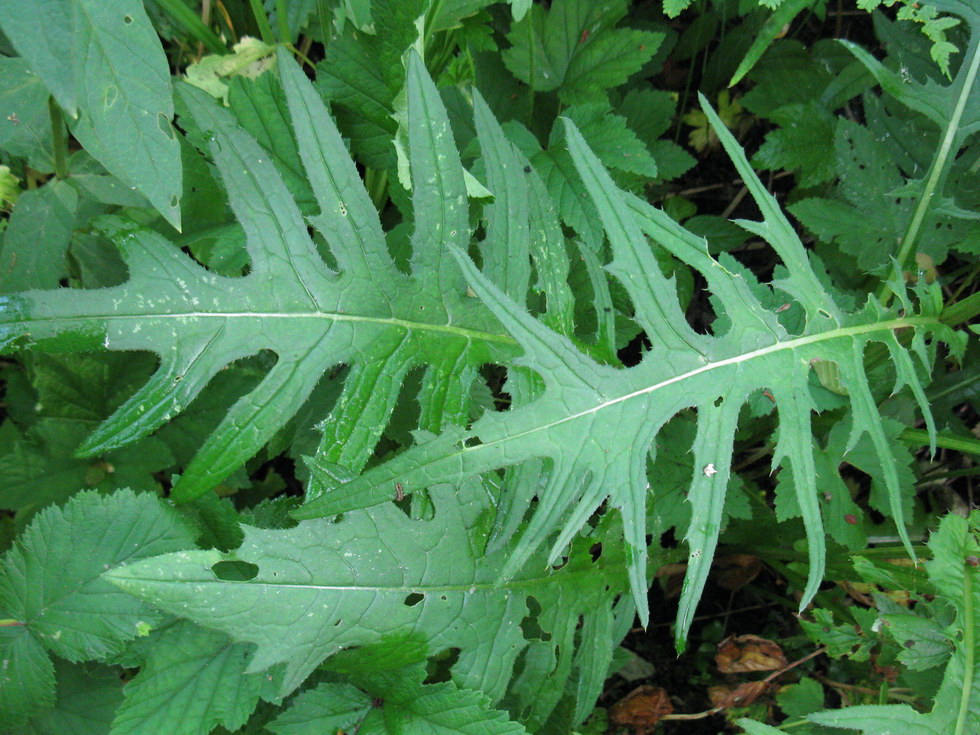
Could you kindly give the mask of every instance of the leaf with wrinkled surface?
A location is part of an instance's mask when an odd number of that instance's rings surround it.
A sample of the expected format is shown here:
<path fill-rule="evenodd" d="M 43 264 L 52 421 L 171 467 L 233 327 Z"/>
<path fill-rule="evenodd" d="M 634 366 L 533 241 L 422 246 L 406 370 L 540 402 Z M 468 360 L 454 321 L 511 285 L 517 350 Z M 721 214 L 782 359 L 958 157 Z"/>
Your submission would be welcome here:
<path fill-rule="evenodd" d="M 14 714 L 24 713 L 24 696 L 36 696 L 39 704 L 50 700 L 53 689 L 51 666 L 44 649 L 71 661 L 84 661 L 112 655 L 160 616 L 141 602 L 121 593 L 99 575 L 122 563 L 192 546 L 192 537 L 175 512 L 150 495 L 121 491 L 109 497 L 92 492 L 79 493 L 62 508 L 51 506 L 38 513 L 13 547 L 0 560 L 0 617 L 12 622 L 0 638 L 11 666 L 5 670 L 18 676 L 16 685 L 4 688 L 5 705 L 12 704 Z"/>
<path fill-rule="evenodd" d="M 257 704 L 263 681 L 262 675 L 245 675 L 244 671 L 249 652 L 249 646 L 234 643 L 221 633 L 200 628 L 186 622 L 180 622 L 154 635 L 149 653 L 139 672 L 123 689 L 124 698 L 112 722 L 111 735 L 207 735 L 218 723 L 233 731 L 243 725 Z"/>

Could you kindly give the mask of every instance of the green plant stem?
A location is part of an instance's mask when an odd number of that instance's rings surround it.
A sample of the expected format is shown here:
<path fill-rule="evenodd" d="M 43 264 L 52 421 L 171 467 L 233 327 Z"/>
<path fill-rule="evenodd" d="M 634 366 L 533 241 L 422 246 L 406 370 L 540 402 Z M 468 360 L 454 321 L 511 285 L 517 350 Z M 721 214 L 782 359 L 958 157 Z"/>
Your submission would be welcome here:
<path fill-rule="evenodd" d="M 980 440 L 939 431 L 936 436 L 936 446 L 966 453 L 980 455 Z M 919 429 L 905 428 L 899 437 L 904 443 L 914 446 L 928 446 L 930 439 L 927 431 Z"/>
<path fill-rule="evenodd" d="M 327 0 L 317 0 L 317 17 L 321 38 L 320 39 L 325 51 L 330 41 L 330 30 L 332 26 L 332 15 Z"/>
<path fill-rule="evenodd" d="M 312 69 L 316 68 L 314 62 L 304 53 L 297 47 L 293 44 L 288 42 L 283 42 L 287 49 L 294 54 L 301 63 Z"/>
<path fill-rule="evenodd" d="M 269 46 L 273 46 L 276 42 L 270 23 L 266 14 L 261 0 L 249 0 L 249 4 L 258 27 L 262 41 Z"/>
<path fill-rule="evenodd" d="M 967 722 L 970 717 L 970 702 L 973 686 L 974 664 L 974 640 L 976 633 L 973 604 L 972 573 L 968 567 L 964 571 L 964 590 L 963 613 L 964 639 L 963 644 L 965 653 L 964 670 L 964 680 L 961 692 L 960 705 L 954 735 L 965 735 Z"/>
<path fill-rule="evenodd" d="M 367 169 L 365 173 L 365 187 L 376 209 L 380 212 L 385 202 L 387 193 L 388 173 L 386 170 Z"/>
<path fill-rule="evenodd" d="M 192 9 L 181 0 L 155 0 L 156 4 L 175 20 L 192 36 L 207 47 L 210 52 L 217 54 L 228 54 L 228 48 L 218 35 L 213 32 L 198 16 Z"/>
<path fill-rule="evenodd" d="M 528 126 L 533 129 L 535 98 L 534 86 L 535 74 L 535 54 L 536 46 L 534 42 L 533 21 L 534 14 L 530 11 L 534 8 L 529 8 L 527 15 L 528 59 L 529 78 L 528 103 Z"/>
<path fill-rule="evenodd" d="M 980 273 L 980 265 L 970 269 L 968 276 L 964 277 L 957 289 L 952 295 L 949 300 L 953 302 L 957 301 L 964 290 L 974 287 L 976 283 L 977 277 Z"/>
<path fill-rule="evenodd" d="M 423 59 L 428 59 L 429 44 L 432 39 L 432 33 L 431 29 L 433 24 L 431 21 L 437 16 L 440 11 L 443 4 L 443 0 L 434 0 L 428 13 L 426 13 L 426 18 L 422 41 L 422 49 L 425 53 Z"/>
<path fill-rule="evenodd" d="M 954 326 L 967 321 L 980 314 L 980 290 L 968 297 L 945 308 L 940 316 L 940 321 L 947 326 Z"/>
<path fill-rule="evenodd" d="M 974 47 L 974 52 L 952 115 L 946 127 L 945 133 L 930 170 L 929 175 L 903 239 L 896 259 L 900 270 L 904 270 L 905 264 L 917 241 L 933 198 L 946 171 L 951 156 L 957 152 L 952 149 L 958 137 L 960 123 L 968 101 L 980 67 L 980 43 Z M 889 286 L 885 283 L 881 297 L 882 304 L 887 305 L 893 295 Z"/>
<path fill-rule="evenodd" d="M 60 108 L 53 97 L 49 97 L 48 104 L 52 130 L 53 142 L 53 160 L 55 175 L 58 179 L 64 179 L 68 176 L 67 157 L 67 137 L 64 119 Z"/>
<path fill-rule="evenodd" d="M 980 467 L 976 466 L 974 467 L 928 475 L 923 476 L 920 481 L 916 483 L 916 487 L 920 487 L 943 482 L 960 477 L 965 477 L 974 476 L 980 474 Z"/>
<path fill-rule="evenodd" d="M 276 10 L 278 30 L 281 43 L 287 44 L 291 44 L 292 40 L 289 28 L 288 19 L 287 4 L 286 0 L 276 0 Z"/>

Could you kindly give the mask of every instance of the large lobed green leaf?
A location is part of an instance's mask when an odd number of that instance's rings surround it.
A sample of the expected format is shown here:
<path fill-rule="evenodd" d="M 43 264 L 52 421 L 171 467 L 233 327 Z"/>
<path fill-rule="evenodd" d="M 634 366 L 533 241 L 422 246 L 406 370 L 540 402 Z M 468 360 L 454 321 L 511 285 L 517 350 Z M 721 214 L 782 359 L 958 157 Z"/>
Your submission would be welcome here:
<path fill-rule="evenodd" d="M 818 500 L 811 419 L 814 406 L 808 387 L 809 366 L 819 361 L 835 362 L 850 393 L 852 422 L 849 448 L 867 433 L 881 461 L 891 514 L 910 553 L 896 468 L 863 365 L 864 348 L 873 341 L 885 343 L 897 368 L 897 388 L 908 384 L 933 432 L 929 410 L 909 351 L 897 340 L 896 331 L 911 329 L 913 352 L 928 366 L 925 334 L 933 330 L 956 345 L 958 341 L 940 323 L 933 302 L 924 298 L 920 314 L 905 300 L 902 314 L 884 309 L 873 297 L 859 312 L 846 313 L 819 280 L 796 233 L 750 167 L 737 143 L 704 100 L 702 104 L 763 214 L 763 222 L 738 221 L 742 227 L 766 240 L 784 263 L 786 276 L 771 285 L 804 308 L 804 330 L 793 334 L 752 294 L 743 278 L 709 257 L 705 241 L 688 233 L 661 212 L 617 189 L 572 123 L 566 123 L 570 153 L 600 215 L 615 258 L 607 269 L 622 282 L 633 302 L 636 320 L 653 345 L 638 366 L 623 371 L 597 364 L 566 338 L 545 327 L 482 275 L 462 251 L 453 251 L 471 286 L 525 350 L 515 363 L 538 372 L 546 388 L 540 398 L 504 413 L 487 413 L 468 430 L 457 428 L 421 444 L 306 505 L 294 514 L 305 519 L 383 503 L 395 482 L 406 492 L 531 460 L 551 459 L 551 470 L 528 525 L 502 574 L 514 575 L 536 549 L 560 529 L 549 556 L 554 560 L 606 499 L 623 514 L 633 598 L 643 621 L 647 620 L 645 514 L 647 488 L 646 457 L 661 426 L 682 408 L 698 408 L 698 432 L 692 448 L 695 469 L 688 495 L 693 514 L 686 539 L 690 552 L 677 629 L 677 645 L 681 649 L 713 557 L 721 524 L 736 425 L 741 406 L 752 392 L 767 388 L 776 400 L 779 421 L 774 463 L 788 462 L 794 471 L 798 504 L 809 537 L 810 575 L 801 606 L 809 603 L 822 580 L 825 559 L 824 532 Z M 724 313 L 715 336 L 696 333 L 685 321 L 672 280 L 664 278 L 644 236 L 649 236 L 703 275 Z M 528 508 L 526 503 L 512 505 L 508 511 L 520 518 Z"/>
<path fill-rule="evenodd" d="M 458 687 L 481 690 L 494 702 L 508 694 L 519 658 L 523 661 L 515 706 L 529 722 L 543 722 L 573 680 L 584 720 L 601 690 L 613 649 L 634 616 L 629 602 L 612 605 L 625 585 L 623 557 L 615 532 L 581 538 L 569 552 L 569 562 L 556 571 L 540 557 L 503 585 L 497 581 L 510 553 L 508 547 L 483 555 L 490 527 L 484 508 L 489 488 L 480 479 L 471 479 L 456 489 L 444 486 L 430 490 L 435 512 L 432 520 L 412 520 L 392 503 L 371 510 L 346 514 L 341 521 L 312 520 L 287 530 L 265 530 L 246 526 L 242 547 L 228 553 L 212 550 L 169 554 L 107 572 L 104 579 L 157 607 L 257 646 L 246 672 L 262 671 L 281 663 L 286 668 L 279 695 L 291 693 L 322 661 L 346 648 L 377 645 L 393 634 L 421 640 L 430 655 L 451 647 L 461 651 L 451 673 Z M 219 578 L 219 562 L 236 561 L 255 565 L 255 577 L 243 582 Z M 603 553 L 594 563 L 588 551 L 598 539 L 603 541 Z M 522 625 L 530 621 L 539 634 L 531 636 Z"/>
<path fill-rule="evenodd" d="M 283 52 L 278 64 L 302 159 L 320 210 L 310 221 L 329 245 L 341 273 L 332 272 L 318 252 L 305 221 L 266 153 L 202 93 L 185 85 L 181 90 L 200 130 L 205 132 L 234 210 L 245 231 L 251 270 L 244 278 L 219 277 L 201 267 L 159 235 L 114 218 L 103 219 L 102 227 L 116 239 L 131 274 L 127 283 L 107 289 L 26 292 L 8 297 L 0 307 L 0 340 L 5 347 L 69 351 L 92 349 L 149 350 L 160 355 L 160 367 L 151 380 L 89 437 L 79 451 L 84 457 L 103 454 L 151 433 L 182 411 L 226 364 L 265 349 L 275 352 L 278 362 L 255 389 L 237 401 L 183 473 L 173 490 L 174 499 L 185 502 L 206 492 L 244 463 L 298 410 L 326 370 L 341 363 L 352 366 L 341 396 L 325 425 L 319 460 L 356 473 L 370 456 L 393 407 L 403 376 L 414 366 L 427 364 L 422 399 L 432 431 L 467 416 L 469 387 L 479 365 L 514 351 L 513 342 L 478 301 L 466 295 L 460 272 L 446 249 L 469 244 L 469 225 L 462 170 L 442 104 L 418 57 L 409 63 L 409 127 L 415 219 L 411 276 L 398 270 L 389 254 L 376 212 L 322 102 L 296 64 Z"/>

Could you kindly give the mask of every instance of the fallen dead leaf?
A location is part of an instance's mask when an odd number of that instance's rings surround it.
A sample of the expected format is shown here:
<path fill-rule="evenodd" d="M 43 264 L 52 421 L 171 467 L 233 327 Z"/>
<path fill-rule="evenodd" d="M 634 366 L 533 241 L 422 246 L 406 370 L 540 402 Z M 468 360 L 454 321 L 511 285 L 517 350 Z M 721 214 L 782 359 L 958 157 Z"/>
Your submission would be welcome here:
<path fill-rule="evenodd" d="M 715 659 L 719 672 L 727 674 L 731 674 L 777 670 L 786 666 L 788 662 L 784 653 L 777 644 L 767 639 L 752 634 L 725 638 L 718 646 Z"/>
<path fill-rule="evenodd" d="M 714 563 L 714 580 L 721 587 L 728 590 L 737 590 L 752 582 L 762 570 L 762 563 L 760 558 L 750 554 L 733 554 L 717 558 Z"/>
<path fill-rule="evenodd" d="M 741 707 L 750 705 L 769 688 L 770 682 L 760 681 L 746 682 L 734 687 L 725 685 L 713 686 L 708 689 L 708 695 L 712 705 L 716 708 Z"/>
<path fill-rule="evenodd" d="M 632 691 L 612 706 L 610 714 L 613 723 L 620 726 L 633 728 L 634 735 L 647 735 L 655 729 L 657 723 L 665 716 L 673 713 L 673 706 L 665 689 L 648 685 L 642 685 Z"/>

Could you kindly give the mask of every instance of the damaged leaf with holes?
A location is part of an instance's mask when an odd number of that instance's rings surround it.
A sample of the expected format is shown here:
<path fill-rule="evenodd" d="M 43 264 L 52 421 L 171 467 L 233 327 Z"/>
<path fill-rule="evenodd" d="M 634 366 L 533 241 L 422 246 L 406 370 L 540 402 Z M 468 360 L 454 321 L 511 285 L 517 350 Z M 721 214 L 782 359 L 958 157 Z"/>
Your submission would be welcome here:
<path fill-rule="evenodd" d="M 102 218 L 98 226 L 116 241 L 131 273 L 127 282 L 110 288 L 23 292 L 6 297 L 0 309 L 0 338 L 6 350 L 146 350 L 159 354 L 161 364 L 152 378 L 86 439 L 77 452 L 84 457 L 104 455 L 150 434 L 180 414 L 218 372 L 232 362 L 268 349 L 278 360 L 261 382 L 232 406 L 180 476 L 171 495 L 183 503 L 210 491 L 255 454 L 297 411 L 329 368 L 343 364 L 351 366 L 341 393 L 324 425 L 317 460 L 342 476 L 359 471 L 372 454 L 409 369 L 426 365 L 421 388 L 422 428 L 432 432 L 467 419 L 468 395 L 480 364 L 502 359 L 516 350 L 513 340 L 467 289 L 447 248 L 467 246 L 470 237 L 463 175 L 441 101 L 419 60 L 408 63 L 409 121 L 415 214 L 411 276 L 400 271 L 391 260 L 376 213 L 325 107 L 293 60 L 280 52 L 279 69 L 302 158 L 321 212 L 310 220 L 329 245 L 340 271 L 331 270 L 320 254 L 293 199 L 264 151 L 203 93 L 186 85 L 180 90 L 197 126 L 208 133 L 211 151 L 247 238 L 250 272 L 242 278 L 223 277 L 203 268 L 159 235 L 116 216 Z"/>
<path fill-rule="evenodd" d="M 823 520 L 818 502 L 811 417 L 815 407 L 809 388 L 810 365 L 817 362 L 835 362 L 849 391 L 852 427 L 848 447 L 867 434 L 881 461 L 890 513 L 911 556 L 896 465 L 862 360 L 868 343 L 883 343 L 896 366 L 896 388 L 909 387 L 933 437 L 935 430 L 915 363 L 928 370 L 932 360 L 929 335 L 937 335 L 959 350 L 963 341 L 940 322 L 935 292 L 920 290 L 915 306 L 902 283 L 890 282 L 899 299 L 891 309 L 872 296 L 859 310 L 845 310 L 818 275 L 784 213 L 753 172 L 735 139 L 702 97 L 705 112 L 764 216 L 762 222 L 741 220 L 736 223 L 766 241 L 784 262 L 784 276 L 770 285 L 800 305 L 806 315 L 801 330 L 791 332 L 773 311 L 765 308 L 741 276 L 726 269 L 708 254 L 705 242 L 680 227 L 664 213 L 617 188 L 571 122 L 566 122 L 570 153 L 603 222 L 614 258 L 608 269 L 630 293 L 637 322 L 653 345 L 637 366 L 623 370 L 596 363 L 562 335 L 554 333 L 480 273 L 463 251 L 452 251 L 471 286 L 525 351 L 515 363 L 539 373 L 546 390 L 535 400 L 504 413 L 486 413 L 469 429 L 453 428 L 303 506 L 295 515 L 305 519 L 385 502 L 394 481 L 407 492 L 540 458 L 551 460 L 547 483 L 537 491 L 537 505 L 501 574 L 509 578 L 525 565 L 530 555 L 552 538 L 549 558 L 554 560 L 606 500 L 620 511 L 624 525 L 632 594 L 642 622 L 648 621 L 645 525 L 647 485 L 646 462 L 659 429 L 681 409 L 698 408 L 698 431 L 692 448 L 695 467 L 688 494 L 692 515 L 686 538 L 690 553 L 676 632 L 676 645 L 681 651 L 717 545 L 729 479 L 733 440 L 741 407 L 752 393 L 765 389 L 774 397 L 779 422 L 773 466 L 785 462 L 794 469 L 795 493 L 806 530 L 810 567 L 801 610 L 811 601 L 822 581 L 826 555 Z M 703 275 L 722 312 L 711 334 L 698 334 L 685 322 L 672 280 L 665 278 L 645 239 L 649 237 Z M 518 518 L 525 514 L 532 495 L 506 509 Z M 910 349 L 896 338 L 899 330 L 912 335 Z"/>
<path fill-rule="evenodd" d="M 431 490 L 434 518 L 414 521 L 393 504 L 346 514 L 341 521 L 311 520 L 285 531 L 246 527 L 242 546 L 228 553 L 212 550 L 181 552 L 130 565 L 104 575 L 115 586 L 159 608 L 257 647 L 245 673 L 285 666 L 279 696 L 289 695 L 323 662 L 343 649 L 381 644 L 386 635 L 403 634 L 422 641 L 430 656 L 450 647 L 460 651 L 451 678 L 460 687 L 481 690 L 493 703 L 504 699 L 529 727 L 544 723 L 562 696 L 572 696 L 579 718 L 587 716 L 603 685 L 613 650 L 633 622 L 634 608 L 628 598 L 619 598 L 626 582 L 621 535 L 610 521 L 573 544 L 566 564 L 553 570 L 540 553 L 506 583 L 498 583 L 511 548 L 485 553 L 490 527 L 484 504 L 488 489 L 483 481 L 471 478 L 456 489 L 445 485 Z M 599 540 L 602 550 L 595 562 L 588 550 Z"/>

